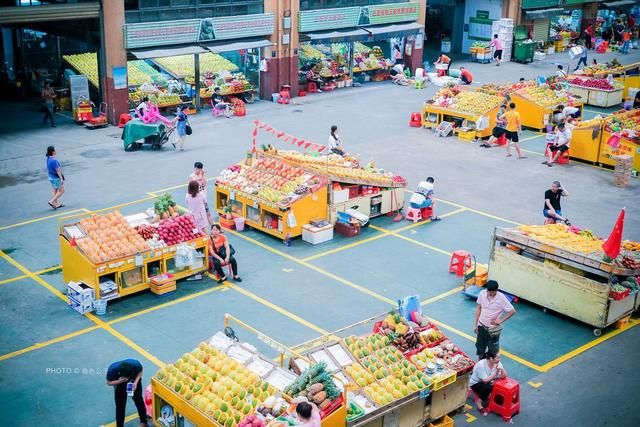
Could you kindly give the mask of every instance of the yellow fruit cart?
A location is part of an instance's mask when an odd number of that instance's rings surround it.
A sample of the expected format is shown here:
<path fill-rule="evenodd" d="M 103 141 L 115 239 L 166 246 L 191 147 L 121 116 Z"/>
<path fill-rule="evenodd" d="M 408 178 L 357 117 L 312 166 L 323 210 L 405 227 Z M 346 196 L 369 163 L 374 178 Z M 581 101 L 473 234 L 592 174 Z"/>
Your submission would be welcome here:
<path fill-rule="evenodd" d="M 612 288 L 615 278 L 637 276 L 640 270 L 631 270 L 603 261 L 603 254 L 600 249 L 603 242 L 588 235 L 575 234 L 569 231 L 562 224 L 537 226 L 521 226 L 517 228 L 495 228 L 492 241 L 492 248 L 489 264 L 489 276 L 500 283 L 500 287 L 504 291 L 592 326 L 594 335 L 600 336 L 602 329 L 627 316 L 637 309 L 638 292 L 628 294 L 621 298 L 614 293 Z"/>
<path fill-rule="evenodd" d="M 559 105 L 569 106 L 569 99 L 565 96 L 558 96 L 553 90 L 544 88 L 524 88 L 511 93 L 511 101 L 516 104 L 516 111 L 520 112 L 521 124 L 524 127 L 542 131 L 552 120 L 554 109 Z M 583 106 L 583 102 L 578 100 L 573 100 L 571 103 L 582 111 Z M 534 91 L 535 95 L 530 94 L 529 91 Z"/>
<path fill-rule="evenodd" d="M 112 299 L 140 292 L 149 289 L 152 277 L 168 273 L 172 275 L 174 280 L 179 280 L 208 270 L 208 237 L 201 237 L 185 242 L 195 248 L 202 260 L 201 266 L 195 267 L 175 267 L 176 246 L 170 246 L 133 253 L 127 256 L 113 258 L 103 262 L 96 262 L 88 257 L 80 248 L 77 242 L 82 238 L 82 231 L 79 225 L 79 219 L 90 217 L 89 213 L 59 218 L 59 238 L 64 282 L 81 282 L 93 288 L 96 300 L 102 298 L 100 285 L 106 281 L 111 281 L 117 284 L 117 292 L 111 293 L 103 299 Z M 127 218 L 136 217 L 136 220 L 147 215 L 139 214 Z"/>
<path fill-rule="evenodd" d="M 572 131 L 572 137 L 570 147 L 570 152 L 571 158 L 587 162 L 594 163 L 598 162 L 602 135 L 602 120 L 596 119 L 580 122 Z"/>
<path fill-rule="evenodd" d="M 504 101 L 504 97 L 478 91 L 466 90 L 456 95 L 456 98 L 462 97 L 466 100 L 477 99 L 473 112 L 469 111 L 464 108 L 456 107 L 449 108 L 439 106 L 433 103 L 425 103 L 422 110 L 422 126 L 425 128 L 434 128 L 444 121 L 451 121 L 456 119 L 463 122 L 464 127 L 474 128 L 481 117 L 488 118 L 488 126 L 481 130 L 477 130 L 473 133 L 475 138 L 482 138 L 489 137 L 491 134 L 496 122 L 496 116 L 499 110 L 500 106 Z"/>
<path fill-rule="evenodd" d="M 593 76 L 599 78 L 605 78 L 610 74 L 614 75 L 614 80 L 624 85 L 623 98 L 628 98 L 630 88 L 640 88 L 640 62 L 636 62 L 611 69 L 602 70 L 593 73 Z"/>
<path fill-rule="evenodd" d="M 625 155 L 633 156 L 633 164 L 632 168 L 637 171 L 640 171 L 640 139 L 631 139 L 623 136 L 620 140 L 619 144 L 616 149 L 612 148 L 607 142 L 613 133 L 610 127 L 611 122 L 614 117 L 619 118 L 624 120 L 627 117 L 640 115 L 640 110 L 636 109 L 622 113 L 606 118 L 603 122 L 602 138 L 598 158 L 598 162 L 603 165 L 614 166 L 615 162 L 612 156 Z"/>

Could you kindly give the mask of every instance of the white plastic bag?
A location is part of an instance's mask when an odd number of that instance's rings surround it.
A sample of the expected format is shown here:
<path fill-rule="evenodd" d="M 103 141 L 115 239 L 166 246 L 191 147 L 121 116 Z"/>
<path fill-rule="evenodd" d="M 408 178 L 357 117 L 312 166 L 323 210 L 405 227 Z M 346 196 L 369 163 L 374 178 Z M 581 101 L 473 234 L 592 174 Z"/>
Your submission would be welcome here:
<path fill-rule="evenodd" d="M 287 223 L 288 227 L 292 228 L 297 226 L 297 221 L 292 208 L 291 210 L 287 216 Z"/>
<path fill-rule="evenodd" d="M 193 264 L 194 260 L 193 252 L 191 247 L 187 243 L 182 243 L 177 246 L 175 254 L 175 266 L 178 268 L 184 268 L 189 267 Z"/>
<path fill-rule="evenodd" d="M 476 130 L 480 131 L 485 129 L 489 127 L 489 118 L 486 116 L 480 116 L 476 123 Z"/>

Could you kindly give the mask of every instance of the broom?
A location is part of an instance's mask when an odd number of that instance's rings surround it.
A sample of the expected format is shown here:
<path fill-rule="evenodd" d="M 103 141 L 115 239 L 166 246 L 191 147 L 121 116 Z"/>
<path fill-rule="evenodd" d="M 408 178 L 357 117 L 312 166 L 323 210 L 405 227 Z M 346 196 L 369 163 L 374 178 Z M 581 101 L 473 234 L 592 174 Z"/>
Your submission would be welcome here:
<path fill-rule="evenodd" d="M 395 195 L 395 189 L 391 189 L 392 193 L 391 197 L 392 205 L 396 208 L 394 209 L 397 213 L 393 219 L 394 222 L 398 222 L 404 219 L 403 215 L 401 214 L 399 204 L 396 196 Z M 386 215 L 389 216 L 393 216 L 393 210 Z"/>

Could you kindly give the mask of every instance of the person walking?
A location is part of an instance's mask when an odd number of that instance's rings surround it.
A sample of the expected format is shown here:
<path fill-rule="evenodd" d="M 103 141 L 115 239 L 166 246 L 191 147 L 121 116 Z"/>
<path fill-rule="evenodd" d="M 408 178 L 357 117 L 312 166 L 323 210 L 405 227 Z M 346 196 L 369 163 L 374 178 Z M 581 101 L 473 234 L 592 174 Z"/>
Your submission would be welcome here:
<path fill-rule="evenodd" d="M 496 66 L 500 66 L 500 65 L 502 58 L 503 49 L 502 42 L 498 39 L 498 34 L 494 34 L 494 39 L 490 42 L 490 46 L 494 48 L 494 54 L 493 56 L 496 61 Z"/>
<path fill-rule="evenodd" d="M 629 49 L 631 40 L 631 30 L 628 28 L 623 31 L 622 35 L 622 39 L 623 43 L 620 52 L 625 55 L 629 53 Z"/>
<path fill-rule="evenodd" d="M 587 60 L 588 50 L 586 46 L 581 46 L 582 48 L 581 54 L 580 54 L 578 62 L 573 72 L 577 71 L 580 66 L 581 62 L 586 68 L 587 64 Z"/>
<path fill-rule="evenodd" d="M 54 120 L 54 100 L 57 96 L 55 92 L 51 86 L 49 81 L 44 82 L 44 87 L 41 92 L 41 99 L 42 97 L 45 113 L 42 124 L 44 125 L 49 118 L 51 127 L 56 127 Z"/>
<path fill-rule="evenodd" d="M 498 292 L 499 285 L 497 281 L 493 280 L 489 280 L 485 286 L 485 289 L 480 292 L 477 299 L 477 306 L 474 316 L 474 332 L 477 336 L 476 341 L 476 354 L 480 360 L 484 358 L 487 353 L 498 353 L 499 349 L 499 340 L 504 322 L 510 318 L 516 313 L 515 309 L 503 293 Z"/>
<path fill-rule="evenodd" d="M 562 216 L 561 203 L 561 197 L 568 197 L 569 193 L 562 187 L 559 181 L 553 181 L 551 188 L 545 191 L 545 200 L 543 208 L 543 216 L 556 222 L 563 222 L 568 226 L 572 225 L 567 217 Z"/>
<path fill-rule="evenodd" d="M 328 139 L 328 144 L 329 148 L 332 153 L 337 154 L 344 157 L 345 152 L 343 146 L 342 141 L 340 137 L 337 133 L 338 128 L 336 125 L 332 125 L 330 131 L 331 129 L 330 135 Z"/>
<path fill-rule="evenodd" d="M 187 125 L 190 128 L 188 117 L 181 106 L 178 106 L 177 109 L 176 117 L 174 120 L 174 124 L 177 128 L 179 150 L 184 152 L 184 142 L 187 135 L 191 133 L 187 131 Z M 174 141 L 172 144 L 174 148 L 176 148 L 176 144 Z"/>
<path fill-rule="evenodd" d="M 189 175 L 189 179 L 188 183 L 195 181 L 199 184 L 199 191 L 202 195 L 204 199 L 206 212 L 207 217 L 209 224 L 213 224 L 213 222 L 210 210 L 208 203 L 207 186 L 206 172 L 203 167 L 203 162 L 194 162 L 194 171 Z"/>
<path fill-rule="evenodd" d="M 106 377 L 107 385 L 114 387 L 114 394 L 116 409 L 116 427 L 124 427 L 127 396 L 131 396 L 136 406 L 140 422 L 140 427 L 147 427 L 147 417 L 146 410 L 142 394 L 142 376 L 143 368 L 140 362 L 134 359 L 125 359 L 111 364 L 107 371 Z"/>
<path fill-rule="evenodd" d="M 64 184 L 64 175 L 62 174 L 60 162 L 56 158 L 56 151 L 54 146 L 48 146 L 46 154 L 46 163 L 48 175 L 48 178 L 52 186 L 53 192 L 53 196 L 48 202 L 49 206 L 55 210 L 66 206 L 60 202 L 60 197 L 65 193 Z"/>
<path fill-rule="evenodd" d="M 208 210 L 206 206 L 207 202 L 204 197 L 203 193 L 200 190 L 199 183 L 195 181 L 191 181 L 188 185 L 188 190 L 185 199 L 188 210 L 194 219 L 199 230 L 201 230 L 205 235 L 208 234 L 209 219 Z"/>
<path fill-rule="evenodd" d="M 500 120 L 506 120 L 506 125 L 505 127 L 506 131 L 505 136 L 508 141 L 506 145 L 507 157 L 511 157 L 510 146 L 514 144 L 519 159 L 525 159 L 526 157 L 522 155 L 519 145 L 519 135 L 522 131 L 520 118 L 520 114 L 516 110 L 516 104 L 512 102 L 509 105 L 509 110 L 500 116 Z"/>

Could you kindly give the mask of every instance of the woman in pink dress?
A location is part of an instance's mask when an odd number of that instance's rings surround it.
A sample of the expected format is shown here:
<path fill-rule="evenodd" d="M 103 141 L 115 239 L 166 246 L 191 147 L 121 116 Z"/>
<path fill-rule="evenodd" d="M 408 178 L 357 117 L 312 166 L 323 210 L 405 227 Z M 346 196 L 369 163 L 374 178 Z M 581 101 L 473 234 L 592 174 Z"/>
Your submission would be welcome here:
<path fill-rule="evenodd" d="M 203 233 L 208 234 L 208 229 L 209 223 L 206 210 L 206 201 L 203 194 L 200 190 L 199 183 L 196 181 L 191 181 L 188 186 L 188 191 L 185 197 L 186 204 L 198 227 Z"/>

